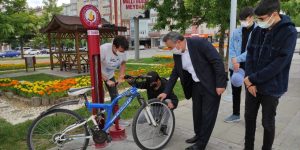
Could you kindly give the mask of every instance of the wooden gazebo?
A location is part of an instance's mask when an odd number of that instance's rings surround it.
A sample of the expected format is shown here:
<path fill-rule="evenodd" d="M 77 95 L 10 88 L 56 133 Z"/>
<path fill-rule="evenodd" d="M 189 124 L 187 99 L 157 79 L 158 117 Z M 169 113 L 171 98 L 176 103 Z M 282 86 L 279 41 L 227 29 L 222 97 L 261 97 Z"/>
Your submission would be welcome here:
<path fill-rule="evenodd" d="M 76 69 L 80 73 L 83 71 L 88 71 L 88 51 L 80 51 L 79 46 L 79 41 L 82 39 L 87 39 L 87 30 L 82 26 L 79 16 L 74 16 L 54 15 L 52 19 L 46 27 L 41 29 L 41 33 L 46 33 L 48 38 L 48 45 L 50 53 L 50 59 L 51 69 L 52 71 L 55 65 L 59 65 L 61 71 L 66 70 Z M 117 27 L 109 22 L 102 18 L 102 26 L 99 30 L 100 34 L 100 38 L 112 38 L 120 32 L 125 32 L 127 31 L 126 27 Z M 61 39 L 75 39 L 75 51 L 64 51 L 61 45 Z M 55 43 L 55 48 L 56 49 L 52 50 L 52 43 L 54 39 Z M 57 61 L 55 62 L 54 57 Z"/>

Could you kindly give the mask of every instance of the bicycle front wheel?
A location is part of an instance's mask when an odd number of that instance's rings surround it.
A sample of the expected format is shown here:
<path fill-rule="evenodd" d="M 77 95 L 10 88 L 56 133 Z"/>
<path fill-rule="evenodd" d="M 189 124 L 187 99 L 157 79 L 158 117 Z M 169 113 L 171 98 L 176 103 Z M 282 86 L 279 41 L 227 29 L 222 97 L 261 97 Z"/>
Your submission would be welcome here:
<path fill-rule="evenodd" d="M 135 142 L 141 149 L 146 150 L 151 150 L 162 149 L 168 143 L 172 136 L 174 131 L 175 125 L 175 118 L 172 110 L 170 110 L 166 104 L 162 102 L 157 99 L 153 99 L 148 101 L 148 105 L 140 108 L 134 118 L 132 127 L 133 137 Z M 149 120 L 147 116 L 148 114 L 146 111 L 146 107 L 150 108 L 150 112 L 154 119 L 157 125 L 158 126 L 154 126 Z"/>
<path fill-rule="evenodd" d="M 90 135 L 89 134 L 88 129 L 86 124 L 78 127 L 67 132 L 64 132 L 65 129 L 73 126 L 83 121 L 83 118 L 76 113 L 72 111 L 64 109 L 54 109 L 41 115 L 34 121 L 29 129 L 27 137 L 27 142 L 29 150 L 44 150 L 48 149 L 52 150 L 63 149 L 78 149 L 85 150 L 87 147 L 90 139 L 86 137 Z"/>

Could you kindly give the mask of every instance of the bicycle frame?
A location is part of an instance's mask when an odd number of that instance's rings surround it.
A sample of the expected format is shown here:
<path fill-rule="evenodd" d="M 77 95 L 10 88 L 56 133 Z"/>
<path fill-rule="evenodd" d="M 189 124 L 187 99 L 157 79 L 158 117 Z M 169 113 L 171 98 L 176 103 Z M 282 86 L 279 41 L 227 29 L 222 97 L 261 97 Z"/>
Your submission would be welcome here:
<path fill-rule="evenodd" d="M 102 130 L 107 131 L 109 128 L 114 122 L 128 106 L 132 101 L 132 100 L 140 95 L 137 88 L 135 87 L 131 87 L 131 88 L 124 92 L 120 94 L 115 98 L 114 97 L 113 101 L 109 104 L 91 103 L 87 101 L 86 104 L 86 106 L 88 110 L 92 110 L 93 108 L 98 109 L 104 109 L 107 113 L 107 114 L 104 127 Z M 114 115 L 112 118 L 112 116 L 113 110 L 115 105 L 125 96 L 130 96 Z"/>

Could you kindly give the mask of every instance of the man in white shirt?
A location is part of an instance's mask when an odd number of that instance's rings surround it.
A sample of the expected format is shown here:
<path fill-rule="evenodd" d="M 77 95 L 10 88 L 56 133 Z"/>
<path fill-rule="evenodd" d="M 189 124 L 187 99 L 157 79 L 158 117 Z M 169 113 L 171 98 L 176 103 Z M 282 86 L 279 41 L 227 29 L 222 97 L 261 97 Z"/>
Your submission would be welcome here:
<path fill-rule="evenodd" d="M 103 80 L 109 92 L 111 98 L 111 102 L 118 94 L 117 90 L 116 85 L 122 82 L 125 75 L 126 65 L 126 55 L 125 50 L 127 50 L 129 46 L 129 44 L 127 40 L 124 36 L 116 36 L 113 41 L 113 43 L 106 43 L 100 46 L 101 63 L 102 77 Z M 115 76 L 115 70 L 117 69 L 121 70 L 120 71 L 118 79 L 116 80 L 114 76 Z"/>

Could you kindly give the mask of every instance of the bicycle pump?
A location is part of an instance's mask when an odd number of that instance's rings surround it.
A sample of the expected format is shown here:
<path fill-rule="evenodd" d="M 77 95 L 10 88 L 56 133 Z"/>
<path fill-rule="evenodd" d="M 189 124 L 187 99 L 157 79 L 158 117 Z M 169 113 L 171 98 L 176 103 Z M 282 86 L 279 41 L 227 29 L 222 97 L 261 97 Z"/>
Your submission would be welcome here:
<path fill-rule="evenodd" d="M 92 93 L 92 99 L 93 103 L 104 103 L 104 95 L 102 76 L 101 72 L 100 49 L 100 44 L 99 46 L 100 41 L 99 32 L 98 28 L 101 27 L 101 16 L 99 11 L 95 6 L 91 5 L 86 5 L 81 9 L 80 14 L 80 19 L 83 26 L 87 29 L 88 53 L 90 69 L 91 82 L 92 88 L 93 86 Z M 117 119 L 114 126 L 112 126 L 110 130 L 110 134 L 113 140 L 122 140 L 126 138 L 125 129 L 119 126 L 118 120 Z M 99 110 L 93 109 L 93 114 L 96 115 Z M 96 143 L 96 147 L 104 147 L 107 145 L 97 145 Z M 105 123 L 105 119 L 101 120 L 101 124 L 104 125 Z M 114 112 L 118 111 L 118 107 L 114 107 Z"/>

